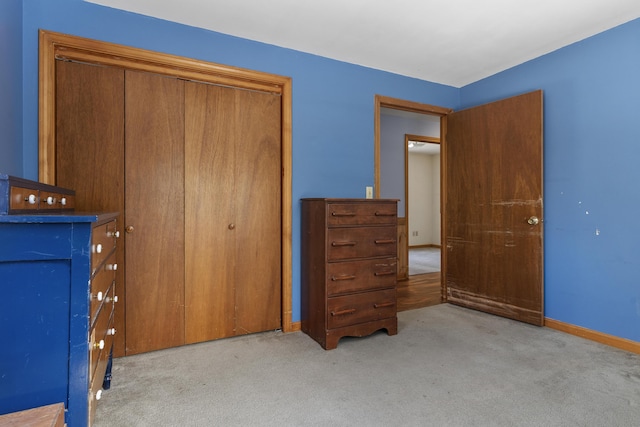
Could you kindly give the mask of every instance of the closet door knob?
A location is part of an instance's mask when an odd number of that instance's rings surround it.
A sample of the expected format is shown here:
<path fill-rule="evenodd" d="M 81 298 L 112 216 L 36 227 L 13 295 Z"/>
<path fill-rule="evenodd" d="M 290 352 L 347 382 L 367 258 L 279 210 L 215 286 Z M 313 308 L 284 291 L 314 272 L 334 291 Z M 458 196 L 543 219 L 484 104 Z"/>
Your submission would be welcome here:
<path fill-rule="evenodd" d="M 134 227 L 131 225 L 125 228 L 126 233 L 130 234 L 131 233 L 134 231 Z"/>

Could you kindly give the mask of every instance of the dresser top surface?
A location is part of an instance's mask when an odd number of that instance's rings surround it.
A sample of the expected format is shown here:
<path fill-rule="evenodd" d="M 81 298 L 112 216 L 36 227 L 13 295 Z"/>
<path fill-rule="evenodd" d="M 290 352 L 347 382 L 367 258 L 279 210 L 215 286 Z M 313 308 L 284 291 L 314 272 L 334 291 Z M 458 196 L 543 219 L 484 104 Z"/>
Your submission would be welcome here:
<path fill-rule="evenodd" d="M 0 215 L 0 223 L 75 223 L 99 222 L 108 221 L 114 219 L 118 216 L 118 213 L 93 213 L 73 212 L 75 213 L 39 214 L 26 214 L 4 215 Z"/>

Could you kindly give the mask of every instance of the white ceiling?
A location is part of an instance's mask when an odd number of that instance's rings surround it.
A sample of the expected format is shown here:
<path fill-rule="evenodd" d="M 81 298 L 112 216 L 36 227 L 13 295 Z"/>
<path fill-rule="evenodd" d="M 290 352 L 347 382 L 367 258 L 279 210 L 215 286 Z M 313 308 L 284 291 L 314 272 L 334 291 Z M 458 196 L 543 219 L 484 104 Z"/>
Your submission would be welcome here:
<path fill-rule="evenodd" d="M 292 49 L 438 83 L 460 87 L 634 19 L 640 17 L 640 0 L 330 0 L 315 1 L 293 0 L 86 0 L 86 1 Z"/>

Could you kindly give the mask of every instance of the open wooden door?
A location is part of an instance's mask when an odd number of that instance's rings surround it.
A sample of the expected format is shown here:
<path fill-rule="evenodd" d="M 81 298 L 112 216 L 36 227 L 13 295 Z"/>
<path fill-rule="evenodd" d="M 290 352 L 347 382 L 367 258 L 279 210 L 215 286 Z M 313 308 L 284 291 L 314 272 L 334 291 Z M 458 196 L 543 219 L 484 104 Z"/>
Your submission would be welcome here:
<path fill-rule="evenodd" d="M 446 264 L 445 277 L 448 302 L 537 325 L 543 324 L 543 176 L 543 111 L 542 90 L 453 113 L 447 115 L 446 154 L 446 211 L 445 236 Z"/>

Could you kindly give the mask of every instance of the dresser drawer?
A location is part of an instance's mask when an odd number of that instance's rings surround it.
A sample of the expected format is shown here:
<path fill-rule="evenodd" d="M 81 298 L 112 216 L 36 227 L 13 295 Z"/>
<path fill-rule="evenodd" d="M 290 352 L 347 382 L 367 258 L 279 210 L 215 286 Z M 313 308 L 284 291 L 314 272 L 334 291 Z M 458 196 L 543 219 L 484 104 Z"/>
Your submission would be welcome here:
<path fill-rule="evenodd" d="M 334 228 L 328 230 L 327 247 L 328 262 L 334 261 L 361 258 L 374 257 L 391 256 L 395 257 L 397 248 L 397 232 L 395 226 L 383 227 Z"/>
<path fill-rule="evenodd" d="M 91 249 L 92 254 L 91 260 L 92 272 L 109 256 L 116 246 L 116 221 L 112 221 L 94 228 L 92 236 Z"/>
<path fill-rule="evenodd" d="M 328 305 L 327 316 L 327 324 L 329 329 L 338 328 L 357 324 L 396 316 L 396 289 L 389 289 L 387 290 L 376 291 L 329 298 L 327 301 Z"/>
<path fill-rule="evenodd" d="M 29 212 L 48 211 L 73 211 L 75 204 L 75 195 L 61 192 L 42 190 L 12 185 L 10 188 L 10 195 L 9 208 L 10 212 L 19 211 Z"/>
<path fill-rule="evenodd" d="M 363 225 L 371 225 L 396 224 L 397 203 L 369 203 L 331 203 L 327 205 L 327 222 L 328 226 Z"/>
<path fill-rule="evenodd" d="M 327 267 L 327 281 L 326 283 L 328 296 L 378 289 L 391 288 L 396 286 L 397 262 L 396 258 L 388 258 L 384 259 L 372 259 L 356 261 L 349 261 L 329 263 Z"/>
<path fill-rule="evenodd" d="M 112 334 L 107 331 L 112 331 L 113 325 L 113 303 L 105 303 L 98 314 L 94 327 L 91 331 L 90 351 L 89 362 L 89 378 L 92 378 L 101 355 L 105 351 L 109 351 L 111 343 L 113 339 Z M 110 290 L 109 298 L 112 298 L 112 290 Z"/>
<path fill-rule="evenodd" d="M 114 265 L 115 263 L 116 255 L 114 251 L 109 258 L 99 271 L 95 274 L 90 283 L 91 303 L 91 321 L 90 325 L 93 325 L 95 319 L 100 307 L 107 296 L 107 291 L 109 288 L 115 281 L 115 270 L 107 270 L 105 266 Z"/>
<path fill-rule="evenodd" d="M 101 350 L 94 361 L 95 363 L 93 374 L 90 378 L 89 398 L 88 405 L 89 421 L 88 425 L 92 425 L 94 419 L 96 406 L 97 402 L 101 397 L 103 383 L 113 342 L 113 335 L 107 335 L 105 341 L 105 346 L 103 350 Z M 109 326 L 112 327 L 112 322 Z"/>
<path fill-rule="evenodd" d="M 38 190 L 19 187 L 17 186 L 12 186 L 10 190 L 10 210 L 37 210 L 40 201 L 39 198 L 39 192 Z"/>
<path fill-rule="evenodd" d="M 75 203 L 74 196 L 72 195 L 61 194 L 57 192 L 46 191 L 40 190 L 40 210 L 46 211 L 47 210 L 58 210 L 65 209 L 70 210 L 74 208 Z"/>

